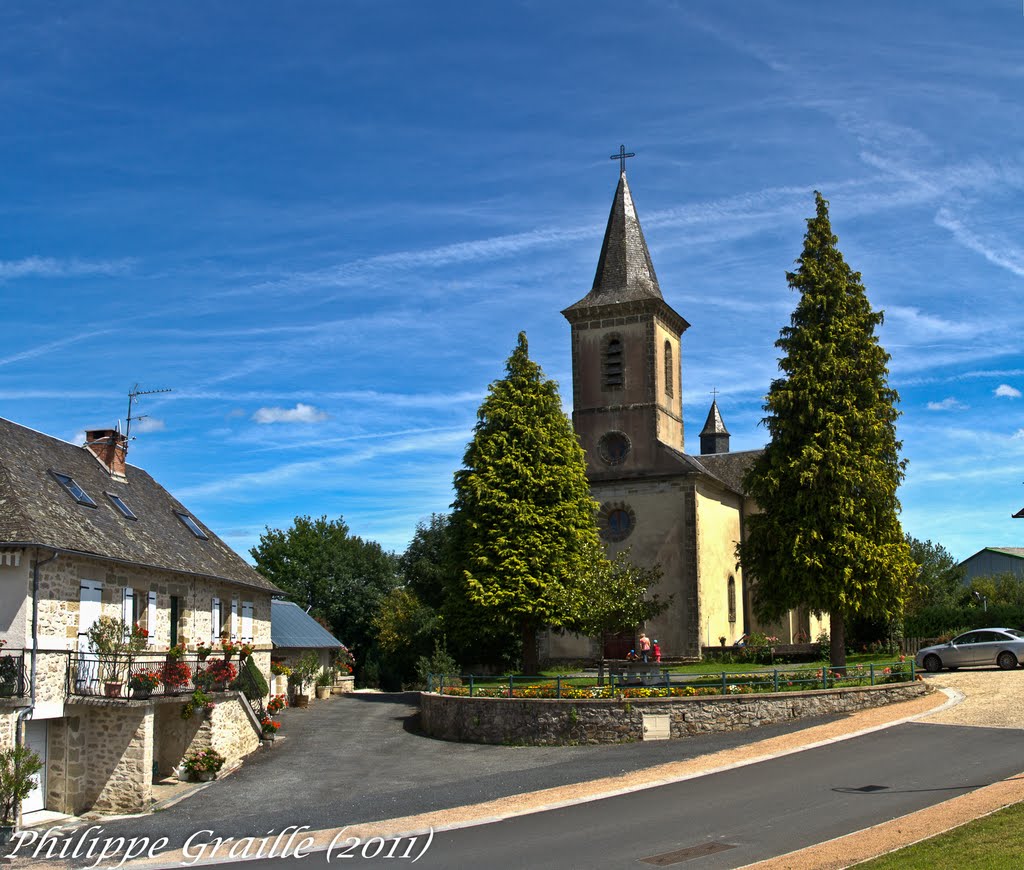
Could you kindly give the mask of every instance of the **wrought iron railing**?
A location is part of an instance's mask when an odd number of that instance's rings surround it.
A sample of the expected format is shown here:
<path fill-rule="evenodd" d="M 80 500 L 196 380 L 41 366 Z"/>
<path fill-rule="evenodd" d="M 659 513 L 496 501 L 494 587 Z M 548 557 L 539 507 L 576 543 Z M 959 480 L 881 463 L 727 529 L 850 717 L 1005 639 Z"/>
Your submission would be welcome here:
<path fill-rule="evenodd" d="M 24 697 L 26 690 L 25 665 L 25 650 L 7 649 L 0 656 L 0 697 Z"/>
<path fill-rule="evenodd" d="M 213 656 L 201 658 L 195 655 L 178 658 L 168 656 L 164 653 L 142 653 L 131 655 L 118 655 L 89 652 L 69 652 L 65 689 L 68 696 L 90 696 L 141 700 L 156 696 L 171 696 L 189 694 L 197 690 L 208 692 L 222 691 L 228 688 L 243 688 L 238 683 L 240 673 L 246 675 L 244 686 L 248 686 L 251 678 L 242 662 Z"/>

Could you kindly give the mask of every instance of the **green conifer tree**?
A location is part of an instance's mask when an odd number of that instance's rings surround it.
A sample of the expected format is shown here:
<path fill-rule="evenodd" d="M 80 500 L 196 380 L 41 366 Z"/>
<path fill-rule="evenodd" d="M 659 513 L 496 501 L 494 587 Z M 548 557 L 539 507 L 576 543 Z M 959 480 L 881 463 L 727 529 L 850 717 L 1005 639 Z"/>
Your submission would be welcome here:
<path fill-rule="evenodd" d="M 763 511 L 749 519 L 747 539 L 737 548 L 744 571 L 753 576 L 754 610 L 763 620 L 779 620 L 788 609 L 801 606 L 830 613 L 831 665 L 845 665 L 845 619 L 862 614 L 888 618 L 898 613 L 915 568 L 898 519 L 897 489 L 905 471 L 895 430 L 898 396 L 887 384 L 889 357 L 874 334 L 884 316 L 871 308 L 859 275 L 845 263 L 830 226 L 827 201 L 816 191 L 817 215 L 809 220 L 804 249 L 795 272 L 786 274 L 790 287 L 800 292 L 799 302 L 776 344 L 785 354 L 779 363 L 783 376 L 773 381 L 764 407 L 770 443 L 749 470 L 744 485 Z"/>
<path fill-rule="evenodd" d="M 464 455 L 464 467 L 456 473 L 453 527 L 456 551 L 467 599 L 490 615 L 497 624 L 516 628 L 522 635 L 524 673 L 537 674 L 537 632 L 541 627 L 568 624 L 574 616 L 566 610 L 566 591 L 582 573 L 592 570 L 592 556 L 597 544 L 594 502 L 590 494 L 583 451 L 570 422 L 562 410 L 556 383 L 546 379 L 540 367 L 529 359 L 525 333 L 520 333 L 518 345 L 506 363 L 506 376 L 490 385 L 488 396 L 479 409 L 475 434 Z"/>

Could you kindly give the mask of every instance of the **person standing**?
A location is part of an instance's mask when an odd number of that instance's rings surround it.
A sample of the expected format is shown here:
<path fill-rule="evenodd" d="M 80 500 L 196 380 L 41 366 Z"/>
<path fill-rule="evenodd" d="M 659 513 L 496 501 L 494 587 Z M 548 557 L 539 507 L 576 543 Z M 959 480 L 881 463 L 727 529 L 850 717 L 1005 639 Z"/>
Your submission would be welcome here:
<path fill-rule="evenodd" d="M 653 658 L 654 662 L 659 663 L 661 662 L 661 650 L 658 639 L 654 639 L 652 642 L 652 648 Z"/>
<path fill-rule="evenodd" d="M 651 649 L 651 643 L 646 634 L 642 632 L 639 638 L 639 645 L 641 658 L 644 663 L 649 661 Z"/>

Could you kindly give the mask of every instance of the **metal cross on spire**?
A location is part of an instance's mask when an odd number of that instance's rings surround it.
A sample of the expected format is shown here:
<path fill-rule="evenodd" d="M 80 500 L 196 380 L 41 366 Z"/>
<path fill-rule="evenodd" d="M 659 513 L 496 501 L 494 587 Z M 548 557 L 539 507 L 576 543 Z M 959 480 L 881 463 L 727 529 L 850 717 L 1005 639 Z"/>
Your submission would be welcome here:
<path fill-rule="evenodd" d="M 626 152 L 624 145 L 620 145 L 620 150 L 618 154 L 614 154 L 610 156 L 610 159 L 618 159 L 620 162 L 620 173 L 625 173 L 625 159 L 637 156 L 632 152 Z"/>
<path fill-rule="evenodd" d="M 717 398 L 718 392 L 717 388 L 713 388 L 710 392 L 713 397 L 713 402 L 716 402 Z"/>

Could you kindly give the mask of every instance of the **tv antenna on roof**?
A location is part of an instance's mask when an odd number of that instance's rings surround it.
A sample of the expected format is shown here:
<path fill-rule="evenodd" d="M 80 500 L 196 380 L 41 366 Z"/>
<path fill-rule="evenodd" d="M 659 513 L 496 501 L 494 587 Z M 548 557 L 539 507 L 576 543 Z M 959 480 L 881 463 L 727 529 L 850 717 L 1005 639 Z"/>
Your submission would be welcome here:
<path fill-rule="evenodd" d="M 146 419 L 149 415 L 139 415 L 133 416 L 133 407 L 137 402 L 139 396 L 162 393 L 168 393 L 174 391 L 170 388 L 143 391 L 139 389 L 139 385 L 137 382 L 128 394 L 128 413 L 126 421 L 126 426 L 125 437 L 126 441 L 131 440 L 130 431 L 133 420 L 139 420 Z"/>

